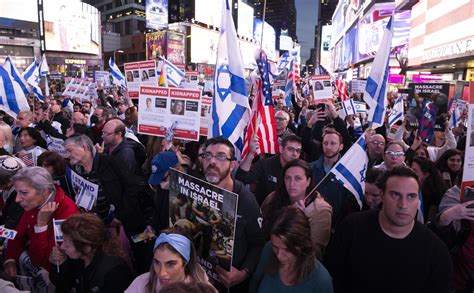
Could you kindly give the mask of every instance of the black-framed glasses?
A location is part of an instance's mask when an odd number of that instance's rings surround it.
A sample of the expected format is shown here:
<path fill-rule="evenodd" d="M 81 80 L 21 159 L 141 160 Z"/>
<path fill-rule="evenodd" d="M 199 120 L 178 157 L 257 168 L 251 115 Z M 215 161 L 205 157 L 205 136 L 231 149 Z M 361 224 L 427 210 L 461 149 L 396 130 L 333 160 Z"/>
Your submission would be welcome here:
<path fill-rule="evenodd" d="M 204 160 L 209 161 L 213 158 L 214 158 L 218 161 L 222 162 L 227 161 L 233 161 L 233 159 L 232 158 L 228 158 L 226 154 L 222 153 L 217 153 L 219 154 L 214 155 L 211 153 L 207 152 L 200 155 L 200 157 Z"/>
<path fill-rule="evenodd" d="M 385 154 L 393 157 L 401 157 L 405 155 L 405 153 L 400 151 L 396 152 L 397 151 L 385 151 Z"/>

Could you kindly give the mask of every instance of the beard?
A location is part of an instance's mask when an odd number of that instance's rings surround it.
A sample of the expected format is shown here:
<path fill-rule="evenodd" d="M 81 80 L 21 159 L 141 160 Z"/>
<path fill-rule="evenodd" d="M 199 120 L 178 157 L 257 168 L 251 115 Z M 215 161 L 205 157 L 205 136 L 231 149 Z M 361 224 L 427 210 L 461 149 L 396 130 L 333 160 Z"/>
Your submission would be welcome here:
<path fill-rule="evenodd" d="M 205 177 L 207 182 L 217 185 L 218 184 L 229 174 L 230 168 L 229 168 L 222 170 L 219 168 L 214 164 L 209 164 L 205 170 Z"/>

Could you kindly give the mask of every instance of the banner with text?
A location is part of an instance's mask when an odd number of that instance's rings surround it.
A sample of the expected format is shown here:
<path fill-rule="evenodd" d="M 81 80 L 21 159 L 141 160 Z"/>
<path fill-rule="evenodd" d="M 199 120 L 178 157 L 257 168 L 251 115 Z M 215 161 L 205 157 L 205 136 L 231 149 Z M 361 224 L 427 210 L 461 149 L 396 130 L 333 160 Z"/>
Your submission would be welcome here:
<path fill-rule="evenodd" d="M 220 281 L 217 273 L 215 269 L 217 265 L 228 271 L 231 271 L 233 253 L 238 199 L 238 195 L 215 186 L 204 181 L 186 174 L 180 172 L 174 169 L 170 169 L 170 182 L 169 203 L 170 225 L 177 226 L 186 230 L 192 237 L 200 263 L 207 273 L 211 282 L 219 289 L 224 288 Z"/>
<path fill-rule="evenodd" d="M 142 61 L 129 63 L 125 63 L 124 67 L 128 88 L 130 98 L 138 98 L 139 94 L 139 90 L 140 86 L 158 86 L 158 77 L 156 74 L 156 64 L 155 60 L 151 60 L 147 61 Z"/>
<path fill-rule="evenodd" d="M 201 116 L 201 91 L 197 90 L 159 87 L 141 86 L 139 96 L 138 127 L 139 133 L 158 136 L 165 136 L 167 128 L 173 127 L 174 134 L 174 138 L 197 141 L 199 139 Z"/>

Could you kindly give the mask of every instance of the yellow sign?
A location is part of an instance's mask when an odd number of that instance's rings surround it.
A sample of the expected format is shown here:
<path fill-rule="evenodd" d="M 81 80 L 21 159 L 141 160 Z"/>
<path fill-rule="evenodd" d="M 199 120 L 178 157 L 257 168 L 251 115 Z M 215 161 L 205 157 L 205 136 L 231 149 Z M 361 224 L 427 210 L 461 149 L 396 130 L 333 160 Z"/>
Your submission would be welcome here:
<path fill-rule="evenodd" d="M 65 64 L 73 64 L 84 65 L 86 64 L 86 60 L 80 59 L 65 59 Z"/>

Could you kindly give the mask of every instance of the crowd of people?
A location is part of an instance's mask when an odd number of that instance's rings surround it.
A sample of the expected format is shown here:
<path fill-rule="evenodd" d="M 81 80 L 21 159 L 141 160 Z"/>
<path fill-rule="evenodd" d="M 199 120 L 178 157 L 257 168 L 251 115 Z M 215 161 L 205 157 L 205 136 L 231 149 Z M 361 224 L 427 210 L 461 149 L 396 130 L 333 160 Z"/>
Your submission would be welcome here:
<path fill-rule="evenodd" d="M 2 238 L 2 272 L 0 282 L 1 292 L 117 292 L 217 292 L 216 286 L 200 262 L 191 236 L 185 228 L 174 224 L 182 210 L 170 211 L 169 191 L 170 185 L 169 169 L 174 168 L 238 195 L 237 214 L 230 272 L 218 266 L 216 272 L 221 284 L 231 292 L 472 292 L 474 288 L 474 240 L 473 233 L 474 201 L 461 202 L 461 186 L 466 138 L 464 125 L 450 129 L 447 116 L 439 115 L 432 142 L 424 141 L 406 120 L 400 121 L 396 135 L 391 135 L 388 125 L 375 129 L 368 128 L 363 114 L 342 117 L 337 111 L 336 99 L 318 104 L 310 94 L 305 97 L 297 86 L 291 107 L 275 102 L 275 122 L 280 152 L 274 155 L 260 154 L 259 137 L 251 137 L 248 155 L 240 161 L 236 161 L 234 145 L 224 138 L 203 138 L 198 142 L 185 142 L 140 134 L 137 130 L 138 108 L 124 91 L 98 88 L 98 98 L 87 101 L 72 101 L 58 94 L 48 97 L 41 103 L 30 98 L 31 111 L 22 111 L 14 118 L 4 114 L 0 126 L 0 186 L 1 225 L 18 233 L 13 239 Z M 363 134 L 367 142 L 368 165 L 364 174 L 365 194 L 361 207 L 353 194 L 329 171 Z M 69 182 L 71 171 L 98 186 L 97 198 L 90 211 L 77 204 L 78 193 Z M 58 240 L 56 222 L 61 220 L 62 239 Z M 177 100 L 174 111 L 178 114 L 181 108 Z"/>

